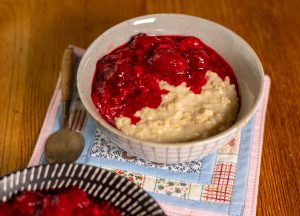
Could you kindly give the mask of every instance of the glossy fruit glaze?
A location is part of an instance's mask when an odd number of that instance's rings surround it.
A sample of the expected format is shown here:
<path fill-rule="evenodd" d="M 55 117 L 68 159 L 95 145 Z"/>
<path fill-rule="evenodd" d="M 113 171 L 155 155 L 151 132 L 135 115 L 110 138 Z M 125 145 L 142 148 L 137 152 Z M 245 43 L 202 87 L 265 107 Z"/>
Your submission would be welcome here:
<path fill-rule="evenodd" d="M 30 192 L 26 191 L 18 195 L 8 202 L 4 203 L 0 203 L 0 216 L 11 216 L 15 215 L 22 216 L 85 216 L 87 215 L 92 216 L 105 216 L 109 215 L 114 216 L 119 216 L 123 215 L 120 211 L 111 206 L 109 203 L 97 201 L 88 197 L 86 193 L 82 190 L 75 187 L 58 192 L 45 193 L 41 192 Z"/>
<path fill-rule="evenodd" d="M 160 104 L 162 100 L 162 95 L 168 93 L 168 91 L 160 88 L 159 81 L 165 81 L 172 85 L 177 86 L 185 82 L 187 86 L 192 91 L 197 94 L 201 93 L 202 87 L 206 84 L 207 80 L 205 76 L 207 69 L 216 73 L 224 80 L 227 75 L 230 79 L 230 83 L 235 84 L 238 93 L 238 87 L 235 75 L 232 69 L 226 61 L 215 51 L 203 43 L 200 39 L 190 36 L 149 36 L 145 34 L 140 34 L 133 37 L 130 41 L 114 50 L 110 53 L 104 56 L 97 62 L 94 80 L 92 86 L 92 99 L 102 117 L 110 124 L 114 126 L 114 118 L 121 116 L 131 118 L 131 123 L 135 124 L 140 121 L 140 117 L 133 115 L 138 111 L 145 107 L 156 109 Z"/>

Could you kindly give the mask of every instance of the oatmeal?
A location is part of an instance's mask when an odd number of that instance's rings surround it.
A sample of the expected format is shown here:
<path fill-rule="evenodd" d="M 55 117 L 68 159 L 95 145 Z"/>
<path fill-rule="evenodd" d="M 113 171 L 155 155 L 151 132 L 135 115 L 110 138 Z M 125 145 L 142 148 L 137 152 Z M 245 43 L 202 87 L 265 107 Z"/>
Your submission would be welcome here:
<path fill-rule="evenodd" d="M 131 124 L 131 120 L 126 117 L 120 117 L 116 118 L 116 127 L 127 135 L 143 140 L 162 142 L 175 142 L 192 140 L 198 138 L 205 138 L 227 129 L 235 120 L 239 105 L 237 93 L 234 86 L 229 83 L 228 77 L 224 81 L 215 73 L 208 71 L 206 74 L 207 80 L 207 84 L 203 86 L 201 94 L 196 94 L 186 87 L 186 82 L 176 87 L 171 85 L 164 81 L 160 81 L 160 87 L 168 91 L 168 94 L 163 95 L 161 104 L 158 108 L 154 109 L 146 107 L 139 111 L 134 114 L 142 119 L 136 124 Z"/>

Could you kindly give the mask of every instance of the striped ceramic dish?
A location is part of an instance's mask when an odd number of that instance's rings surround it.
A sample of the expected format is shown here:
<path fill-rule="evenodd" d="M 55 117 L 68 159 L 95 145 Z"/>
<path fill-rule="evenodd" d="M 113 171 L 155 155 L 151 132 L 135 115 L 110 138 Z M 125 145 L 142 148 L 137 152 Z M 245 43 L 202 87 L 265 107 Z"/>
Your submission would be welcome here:
<path fill-rule="evenodd" d="M 0 201 L 5 202 L 8 200 L 14 195 L 24 191 L 30 191 L 65 188 L 73 186 L 78 187 L 85 191 L 89 195 L 100 200 L 108 201 L 115 207 L 121 210 L 126 215 L 146 215 L 144 216 L 153 215 L 165 215 L 156 201 L 147 193 L 136 185 L 125 178 L 106 170 L 97 167 L 75 164 L 47 164 L 28 168 L 5 176 L 0 179 Z"/>

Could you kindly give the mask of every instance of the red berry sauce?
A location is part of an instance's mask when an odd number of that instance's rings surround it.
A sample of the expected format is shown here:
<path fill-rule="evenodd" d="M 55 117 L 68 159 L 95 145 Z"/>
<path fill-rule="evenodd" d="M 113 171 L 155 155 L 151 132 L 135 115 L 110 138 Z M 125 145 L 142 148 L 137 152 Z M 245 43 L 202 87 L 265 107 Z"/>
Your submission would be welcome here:
<path fill-rule="evenodd" d="M 138 123 L 141 119 L 133 114 L 145 107 L 156 109 L 161 103 L 163 94 L 168 94 L 167 90 L 160 89 L 159 82 L 165 81 L 172 85 L 177 86 L 185 82 L 187 86 L 196 94 L 200 94 L 203 86 L 208 82 L 205 76 L 207 69 L 216 73 L 224 80 L 227 75 L 230 79 L 230 83 L 235 85 L 238 93 L 238 85 L 233 70 L 225 60 L 211 48 L 206 45 L 196 37 L 186 36 L 148 36 L 144 33 L 133 37 L 130 41 L 114 50 L 100 59 L 97 63 L 92 89 L 92 99 L 102 117 L 113 126 L 115 117 L 123 116 L 130 118 L 132 124 Z"/>
<path fill-rule="evenodd" d="M 85 192 L 78 188 L 73 188 L 67 189 L 60 192 L 54 192 L 45 194 L 41 192 L 30 192 L 26 191 L 21 194 L 16 196 L 13 200 L 5 203 L 0 203 L 0 216 L 11 216 L 13 215 L 24 216 L 87 216 L 85 215 L 94 216 L 122 216 L 123 214 L 117 209 L 111 206 L 110 203 L 97 201 L 89 198 Z"/>

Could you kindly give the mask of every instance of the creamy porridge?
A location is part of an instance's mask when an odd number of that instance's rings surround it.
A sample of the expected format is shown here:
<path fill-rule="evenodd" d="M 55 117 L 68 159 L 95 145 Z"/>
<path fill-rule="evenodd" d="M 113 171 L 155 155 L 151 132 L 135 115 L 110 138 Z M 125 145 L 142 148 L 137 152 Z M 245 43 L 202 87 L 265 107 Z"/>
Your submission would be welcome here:
<path fill-rule="evenodd" d="M 234 85 L 230 85 L 228 77 L 223 81 L 217 74 L 207 70 L 206 76 L 208 80 L 206 85 L 203 86 L 201 94 L 195 94 L 183 83 L 177 87 L 170 85 L 164 81 L 160 81 L 160 87 L 169 91 L 169 94 L 163 95 L 161 104 L 157 109 L 153 109 L 146 107 L 141 110 L 134 114 L 142 119 L 136 124 L 131 124 L 130 118 L 124 117 L 120 117 L 116 118 L 116 127 L 127 135 L 143 140 L 163 142 L 171 142 L 192 140 L 198 138 L 205 138 L 227 129 L 235 120 L 239 106 L 237 93 Z"/>

